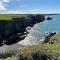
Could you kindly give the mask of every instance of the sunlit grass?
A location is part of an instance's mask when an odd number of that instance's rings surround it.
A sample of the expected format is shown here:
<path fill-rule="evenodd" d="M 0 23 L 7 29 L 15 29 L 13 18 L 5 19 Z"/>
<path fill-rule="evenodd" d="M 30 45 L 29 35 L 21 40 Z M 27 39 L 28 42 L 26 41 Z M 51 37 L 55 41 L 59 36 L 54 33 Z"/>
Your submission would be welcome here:
<path fill-rule="evenodd" d="M 60 34 L 57 34 L 52 37 L 60 41 Z"/>
<path fill-rule="evenodd" d="M 12 15 L 0 15 L 0 20 L 11 20 L 12 19 Z"/>
<path fill-rule="evenodd" d="M 20 17 L 24 16 L 23 17 L 27 16 L 23 14 L 0 14 L 0 20 L 12 20 L 12 18 Z"/>
<path fill-rule="evenodd" d="M 19 49 L 17 49 L 17 53 L 20 54 L 26 55 L 29 56 L 27 55 L 31 56 L 28 54 L 32 54 L 32 51 L 38 51 L 42 53 L 45 53 L 46 51 L 46 54 L 51 54 L 49 55 L 56 56 L 58 54 L 60 54 L 60 40 L 59 42 L 60 38 L 60 34 L 56 34 L 56 35 L 52 37 L 55 38 L 59 41 L 58 42 L 54 42 L 52 45 L 51 43 L 39 44 L 27 47 Z M 16 60 L 16 58 L 8 58 L 6 59 L 2 59 L 5 60 Z M 15 52 L 16 54 L 16 51 L 7 51 L 4 53 L 9 52 L 11 53 Z M 1 58 L 0 60 L 2 60 Z"/>

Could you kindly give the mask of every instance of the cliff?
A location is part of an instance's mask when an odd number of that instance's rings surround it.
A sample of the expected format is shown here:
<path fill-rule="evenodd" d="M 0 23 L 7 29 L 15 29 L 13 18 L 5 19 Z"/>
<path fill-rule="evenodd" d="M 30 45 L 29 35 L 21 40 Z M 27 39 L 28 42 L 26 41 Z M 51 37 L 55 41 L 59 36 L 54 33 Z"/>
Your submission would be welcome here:
<path fill-rule="evenodd" d="M 0 46 L 5 45 L 3 44 L 10 45 L 16 43 L 24 39 L 25 39 L 25 38 L 28 33 L 29 32 L 25 29 L 28 27 L 32 27 L 36 24 L 44 21 L 45 20 L 45 16 L 43 15 L 29 15 L 25 17 L 19 17 L 21 18 L 17 17 L 19 18 L 15 17 L 17 18 L 12 18 L 12 20 L 7 21 L 9 20 L 5 21 L 7 20 L 0 20 Z"/>

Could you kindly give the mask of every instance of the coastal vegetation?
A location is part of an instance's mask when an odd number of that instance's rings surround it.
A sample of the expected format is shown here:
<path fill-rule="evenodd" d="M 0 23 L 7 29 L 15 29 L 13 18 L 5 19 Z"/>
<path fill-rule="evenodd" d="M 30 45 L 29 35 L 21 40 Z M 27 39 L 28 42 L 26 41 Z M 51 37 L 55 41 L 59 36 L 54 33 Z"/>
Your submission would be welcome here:
<path fill-rule="evenodd" d="M 19 48 L 15 50 L 11 50 L 3 51 L 0 52 L 0 56 L 1 60 L 59 60 L 60 58 L 60 44 L 59 40 L 60 38 L 60 34 L 57 34 L 52 37 L 55 38 L 57 41 L 52 44 L 50 43 L 39 44 L 30 46 L 29 47 Z"/>
<path fill-rule="evenodd" d="M 24 17 L 28 15 L 20 14 L 0 14 L 0 20 L 12 20 L 12 18 L 20 17 Z"/>

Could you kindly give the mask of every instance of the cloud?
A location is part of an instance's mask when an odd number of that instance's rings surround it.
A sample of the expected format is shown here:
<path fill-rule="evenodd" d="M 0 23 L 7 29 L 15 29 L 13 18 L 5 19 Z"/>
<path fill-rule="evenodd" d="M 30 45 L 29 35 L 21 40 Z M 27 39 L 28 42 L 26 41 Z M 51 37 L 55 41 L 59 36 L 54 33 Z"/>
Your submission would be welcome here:
<path fill-rule="evenodd" d="M 52 13 L 52 11 L 47 10 L 37 9 L 33 9 L 29 12 L 32 14 L 45 14 Z"/>
<path fill-rule="evenodd" d="M 16 1 L 14 0 L 0 0 L 0 11 L 3 10 L 7 10 L 6 5 L 11 2 Z M 22 8 L 25 8 L 29 6 L 25 4 L 20 4 L 21 9 Z M 9 11 L 13 13 L 13 12 L 16 13 L 14 11 Z M 20 1 L 19 0 L 19 2 L 20 2 Z M 16 6 L 16 8 L 17 8 L 17 7 Z"/>
<path fill-rule="evenodd" d="M 10 2 L 10 0 L 0 0 L 0 11 L 3 10 L 7 10 L 4 4 Z"/>
<path fill-rule="evenodd" d="M 4 6 L 2 6 L 1 5 L 1 10 L 2 8 L 3 7 L 4 9 L 3 10 L 5 9 L 5 10 L 6 11 L 1 11 L 0 14 L 51 14 L 58 13 L 59 15 L 60 12 L 56 10 L 57 11 L 51 10 L 45 10 L 37 9 L 27 10 L 29 11 L 23 10 L 18 10 L 20 11 L 16 10 L 12 11 L 13 10 L 9 11 L 8 11 L 4 8 Z"/>
<path fill-rule="evenodd" d="M 2 1 L 7 3 L 11 1 L 9 0 L 2 0 Z"/>
<path fill-rule="evenodd" d="M 0 10 L 6 10 L 6 9 L 3 4 L 1 0 L 0 2 Z"/>
<path fill-rule="evenodd" d="M 53 14 L 58 13 L 59 15 L 60 11 L 59 10 L 51 9 L 46 10 L 44 9 L 32 9 L 32 11 L 31 9 L 29 13 L 34 14 Z"/>
<path fill-rule="evenodd" d="M 7 14 L 19 14 L 26 13 L 24 11 L 20 11 L 14 10 L 16 11 L 6 11 Z"/>
<path fill-rule="evenodd" d="M 1 11 L 0 15 L 1 14 L 28 14 L 28 12 L 24 11 L 20 11 L 14 10 L 16 11 Z"/>

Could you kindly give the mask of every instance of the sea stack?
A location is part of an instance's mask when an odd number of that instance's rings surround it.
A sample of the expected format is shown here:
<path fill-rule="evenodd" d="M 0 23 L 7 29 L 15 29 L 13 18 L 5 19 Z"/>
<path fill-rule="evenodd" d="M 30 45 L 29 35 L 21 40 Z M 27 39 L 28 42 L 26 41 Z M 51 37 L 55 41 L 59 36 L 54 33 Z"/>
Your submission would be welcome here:
<path fill-rule="evenodd" d="M 47 16 L 47 20 L 50 20 L 54 18 L 48 17 Z"/>

